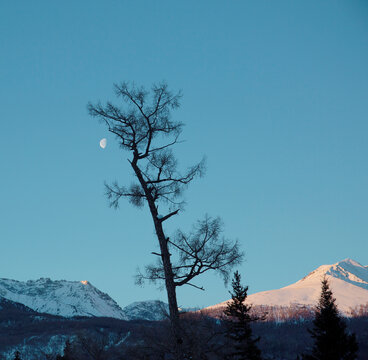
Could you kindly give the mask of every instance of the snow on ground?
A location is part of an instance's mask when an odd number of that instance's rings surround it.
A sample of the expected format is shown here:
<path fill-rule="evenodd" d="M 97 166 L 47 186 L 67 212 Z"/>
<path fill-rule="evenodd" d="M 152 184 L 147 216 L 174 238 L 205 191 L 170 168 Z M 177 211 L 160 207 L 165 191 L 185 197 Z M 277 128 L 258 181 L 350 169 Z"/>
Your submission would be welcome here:
<path fill-rule="evenodd" d="M 320 296 L 321 288 L 321 281 L 325 275 L 328 280 L 333 294 L 336 299 L 336 303 L 340 311 L 348 315 L 351 309 L 363 304 L 368 304 L 368 266 L 363 266 L 355 261 L 350 259 L 346 259 L 332 265 L 322 265 L 302 279 L 293 284 L 280 289 L 260 292 L 248 296 L 247 303 L 258 305 L 266 305 L 287 306 L 295 304 L 310 305 L 316 305 Z M 209 310 L 224 307 L 228 301 L 219 304 L 205 308 Z"/>

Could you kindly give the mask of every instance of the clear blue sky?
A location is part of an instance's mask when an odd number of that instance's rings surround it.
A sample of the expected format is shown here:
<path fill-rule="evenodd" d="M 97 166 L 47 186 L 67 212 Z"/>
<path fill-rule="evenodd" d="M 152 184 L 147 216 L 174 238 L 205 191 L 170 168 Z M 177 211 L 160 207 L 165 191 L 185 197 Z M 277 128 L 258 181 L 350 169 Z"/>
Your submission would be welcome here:
<path fill-rule="evenodd" d="M 148 209 L 138 210 L 123 202 L 119 211 L 110 209 L 104 196 L 104 181 L 130 182 L 132 173 L 126 160 L 128 155 L 119 149 L 101 124 L 87 114 L 86 103 L 114 99 L 112 84 L 125 79 L 149 86 L 152 82 L 166 80 L 172 89 L 183 90 L 182 106 L 173 116 L 186 123 L 183 137 L 186 141 L 177 148 L 180 163 L 186 166 L 206 155 L 208 170 L 205 178 L 195 181 L 186 194 L 186 212 L 171 221 L 170 228 L 186 227 L 205 213 L 222 216 L 227 236 L 240 240 L 247 259 L 239 269 L 251 293 L 285 286 L 299 279 L 317 266 L 349 257 L 368 265 L 368 4 L 366 0 L 286 1 L 50 1 L 35 1 L 2 1 L 0 5 L 0 133 L 0 194 L 0 277 L 22 280 L 50 277 L 54 279 L 87 280 L 109 294 L 123 306 L 137 300 L 165 298 L 165 294 L 152 286 L 141 288 L 134 285 L 135 268 L 151 262 L 156 245 Z M 201 306 L 214 304 L 228 298 L 227 290 L 216 276 L 203 277 L 206 293 L 190 288 L 179 290 L 179 304 L 183 306 Z M 109 140 L 104 151 L 98 144 L 104 136 Z"/>

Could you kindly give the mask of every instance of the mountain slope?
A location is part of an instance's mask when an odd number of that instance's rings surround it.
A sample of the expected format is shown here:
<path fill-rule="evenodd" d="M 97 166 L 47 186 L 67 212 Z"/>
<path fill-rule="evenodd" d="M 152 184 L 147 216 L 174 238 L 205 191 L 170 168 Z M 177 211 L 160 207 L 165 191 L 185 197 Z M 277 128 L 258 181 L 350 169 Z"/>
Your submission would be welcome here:
<path fill-rule="evenodd" d="M 155 321 L 162 320 L 168 317 L 169 309 L 168 304 L 158 300 L 150 300 L 144 301 L 135 302 L 123 308 L 123 311 L 128 320 L 146 320 Z"/>
<path fill-rule="evenodd" d="M 315 306 L 320 295 L 322 278 L 326 276 L 329 281 L 333 294 L 336 299 L 336 303 L 340 311 L 348 315 L 351 309 L 363 304 L 368 304 L 368 267 L 362 265 L 351 259 L 345 259 L 335 264 L 329 265 L 322 265 L 302 279 L 293 284 L 280 289 L 260 292 L 248 296 L 247 302 L 256 305 L 282 306 L 299 305 L 306 305 Z M 227 301 L 205 309 L 209 311 L 224 307 L 226 306 Z"/>
<path fill-rule="evenodd" d="M 0 279 L 0 297 L 23 304 L 32 309 L 38 312 L 47 313 L 66 317 L 81 316 L 89 316 L 112 317 L 120 319 L 127 319 L 123 311 L 113 299 L 108 295 L 102 292 L 86 281 L 67 281 L 65 280 L 53 281 L 48 278 L 42 278 L 38 280 L 31 280 L 24 282 L 7 279 Z"/>
<path fill-rule="evenodd" d="M 39 315 L 38 313 L 26 306 L 22 304 L 14 302 L 10 300 L 3 298 L 0 297 L 0 327 L 3 321 L 4 322 L 8 322 L 14 319 L 15 318 L 20 317 L 24 318 L 28 316 L 34 316 Z"/>

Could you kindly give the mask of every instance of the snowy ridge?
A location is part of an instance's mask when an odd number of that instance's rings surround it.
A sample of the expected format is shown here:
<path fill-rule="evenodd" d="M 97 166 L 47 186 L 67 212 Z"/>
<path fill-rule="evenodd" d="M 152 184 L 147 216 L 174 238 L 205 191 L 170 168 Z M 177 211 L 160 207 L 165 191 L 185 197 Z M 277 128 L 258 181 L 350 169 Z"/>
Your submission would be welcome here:
<path fill-rule="evenodd" d="M 363 266 L 357 262 L 351 259 L 345 259 L 335 264 L 329 265 L 323 265 L 319 267 L 300 280 L 295 283 L 280 289 L 260 292 L 248 296 L 247 303 L 255 305 L 280 306 L 298 306 L 302 305 L 309 306 L 313 306 L 317 304 L 320 295 L 321 287 L 321 280 L 325 275 L 328 280 L 339 310 L 346 315 L 350 315 L 351 310 L 361 305 L 368 304 L 368 266 Z M 225 307 L 228 301 L 206 308 L 209 311 L 218 311 L 219 308 Z"/>
<path fill-rule="evenodd" d="M 58 315 L 65 317 L 82 316 L 95 317 L 111 317 L 124 320 L 135 320 L 139 319 L 155 321 L 164 319 L 168 311 L 168 305 L 158 300 L 136 302 L 127 306 L 123 309 L 107 294 L 100 291 L 87 281 L 70 281 L 62 280 L 54 281 L 47 278 L 42 278 L 38 280 L 31 280 L 24 282 L 7 279 L 0 279 L 0 299 L 2 298 L 22 304 L 37 312 Z M 368 266 L 363 266 L 350 258 L 331 265 L 322 265 L 297 282 L 293 284 L 280 289 L 260 292 L 248 296 L 247 302 L 257 306 L 274 306 L 283 307 L 282 311 L 290 311 L 284 307 L 292 307 L 296 309 L 304 309 L 303 306 L 309 308 L 317 303 L 320 294 L 321 280 L 325 275 L 328 279 L 339 309 L 348 316 L 353 308 L 368 304 Z M 226 306 L 227 301 L 204 309 L 209 313 L 212 311 L 218 313 Z"/>
<path fill-rule="evenodd" d="M 162 320 L 168 317 L 169 309 L 168 304 L 158 300 L 149 300 L 145 301 L 135 302 L 123 308 L 123 311 L 126 317 L 130 320 L 136 320 L 140 319 L 144 320 L 157 321 Z"/>
<path fill-rule="evenodd" d="M 142 320 L 157 321 L 164 320 L 169 318 L 169 304 L 159 300 L 147 300 L 145 301 L 141 301 L 135 302 L 123 308 L 123 312 L 129 320 Z M 199 308 L 179 308 L 178 309 L 180 313 L 198 311 Z"/>
<path fill-rule="evenodd" d="M 87 281 L 70 281 L 62 280 L 54 281 L 48 278 L 42 278 L 38 280 L 31 280 L 24 282 L 7 279 L 0 279 L 0 297 L 23 304 L 35 311 L 68 317 L 79 316 L 87 316 L 112 317 L 120 319 L 126 319 L 125 314 L 116 302 L 108 295 L 100 291 Z"/>
<path fill-rule="evenodd" d="M 144 320 L 155 321 L 167 318 L 168 311 L 168 304 L 158 300 L 152 300 L 135 302 L 127 306 L 122 309 L 108 294 L 102 292 L 95 287 L 88 281 L 74 281 L 58 280 L 54 281 L 48 278 L 42 278 L 38 280 L 31 280 L 24 282 L 7 279 L 0 279 L 0 310 L 1 308 L 2 299 L 21 304 L 39 313 L 45 313 L 67 317 L 79 316 L 94 317 L 110 317 L 125 320 Z"/>

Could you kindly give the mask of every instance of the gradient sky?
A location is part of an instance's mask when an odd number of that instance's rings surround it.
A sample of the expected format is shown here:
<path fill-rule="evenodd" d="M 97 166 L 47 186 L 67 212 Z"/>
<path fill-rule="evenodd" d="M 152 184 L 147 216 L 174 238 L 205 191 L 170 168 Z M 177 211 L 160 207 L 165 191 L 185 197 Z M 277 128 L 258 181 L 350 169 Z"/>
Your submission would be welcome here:
<path fill-rule="evenodd" d="M 21 280 L 49 277 L 53 279 L 86 280 L 111 295 L 122 307 L 136 300 L 165 299 L 166 295 L 151 285 L 141 288 L 133 285 L 136 268 L 150 262 L 157 247 L 148 208 L 135 209 L 128 203 L 122 203 L 118 211 L 109 208 L 104 193 L 104 181 L 130 182 L 132 172 L 126 160 L 129 155 L 118 148 L 103 126 L 87 114 L 86 103 L 114 99 L 112 83 L 126 80 L 149 86 L 156 81 L 166 80 L 172 89 L 183 91 L 182 107 L 172 115 L 186 124 L 183 135 L 186 141 L 176 148 L 180 163 L 185 167 L 207 155 L 207 175 L 195 181 L 186 193 L 187 210 L 170 222 L 170 230 L 180 227 L 187 230 L 191 223 L 206 213 L 224 218 L 226 236 L 240 240 L 246 260 L 239 268 L 250 293 L 282 287 L 296 281 L 321 264 L 330 264 L 349 257 L 368 265 L 368 4 L 366 0 L 250 1 L 73 1 L 22 1 L 0 2 L 0 162 L 1 166 L 0 189 L 0 277 Z M 195 281 L 205 285 L 206 293 L 189 287 L 179 290 L 178 301 L 181 306 L 202 306 L 215 304 L 228 298 L 228 290 L 217 276 L 211 275 Z M 107 136 L 108 144 L 103 151 L 99 146 L 99 140 Z"/>

